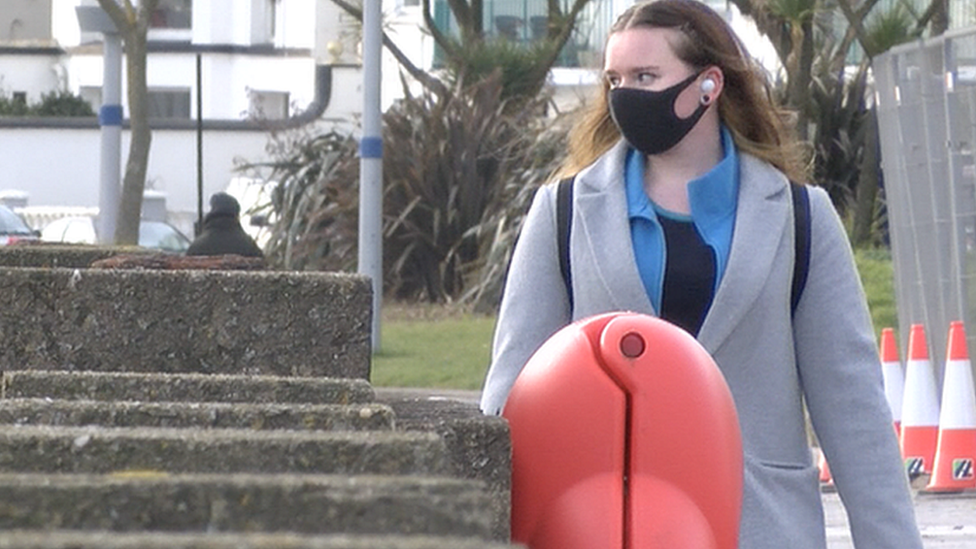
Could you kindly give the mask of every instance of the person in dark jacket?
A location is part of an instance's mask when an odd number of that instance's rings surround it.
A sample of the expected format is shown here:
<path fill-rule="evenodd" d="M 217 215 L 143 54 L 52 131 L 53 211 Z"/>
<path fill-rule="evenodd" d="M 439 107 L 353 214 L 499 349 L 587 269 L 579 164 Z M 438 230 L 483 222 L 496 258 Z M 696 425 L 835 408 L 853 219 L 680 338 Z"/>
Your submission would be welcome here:
<path fill-rule="evenodd" d="M 239 221 L 240 206 L 237 200 L 229 194 L 223 192 L 219 192 L 211 196 L 210 203 L 211 209 L 204 218 L 202 231 L 191 244 L 186 253 L 189 256 L 205 256 L 233 254 L 249 257 L 263 257 L 263 253 L 252 238 L 244 231 Z"/>

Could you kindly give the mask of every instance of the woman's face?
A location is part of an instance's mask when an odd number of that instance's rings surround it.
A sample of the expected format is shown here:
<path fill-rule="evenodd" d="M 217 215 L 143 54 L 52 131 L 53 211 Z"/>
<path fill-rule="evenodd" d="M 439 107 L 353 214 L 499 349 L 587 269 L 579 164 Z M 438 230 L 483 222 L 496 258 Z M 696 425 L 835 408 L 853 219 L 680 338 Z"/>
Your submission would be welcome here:
<path fill-rule="evenodd" d="M 679 31 L 665 28 L 635 27 L 612 34 L 607 41 L 604 70 L 604 76 L 610 88 L 635 88 L 659 91 L 670 87 L 686 79 L 694 73 L 694 69 L 676 56 L 671 44 L 676 43 L 683 38 Z M 691 115 L 698 106 L 701 92 L 698 84 L 693 84 L 682 92 L 675 103 L 675 114 L 683 118 Z"/>

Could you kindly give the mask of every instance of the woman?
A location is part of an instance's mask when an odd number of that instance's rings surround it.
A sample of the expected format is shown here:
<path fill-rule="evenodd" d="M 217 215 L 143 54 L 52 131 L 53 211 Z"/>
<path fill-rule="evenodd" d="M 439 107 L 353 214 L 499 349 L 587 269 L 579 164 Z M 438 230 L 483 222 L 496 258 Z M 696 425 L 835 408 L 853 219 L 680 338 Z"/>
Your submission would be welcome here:
<path fill-rule="evenodd" d="M 695 0 L 661 0 L 631 7 L 614 24 L 606 48 L 602 96 L 574 132 L 564 172 L 575 176 L 570 254 L 572 296 L 567 291 L 558 264 L 555 185 L 541 187 L 526 218 L 507 279 L 481 404 L 485 413 L 498 414 L 517 375 L 532 353 L 553 333 L 573 320 L 620 309 L 660 316 L 690 331 L 712 355 L 730 386 L 739 413 L 745 454 L 744 489 L 740 542 L 742 549 L 823 549 L 826 543 L 817 472 L 808 446 L 803 409 L 804 400 L 849 516 L 853 539 L 858 548 L 918 548 L 922 546 L 882 384 L 870 318 L 846 235 L 825 191 L 809 187 L 811 244 L 807 283 L 794 311 L 789 303 L 794 262 L 793 215 L 789 184 L 804 181 L 802 158 L 770 96 L 765 76 L 720 16 Z"/>

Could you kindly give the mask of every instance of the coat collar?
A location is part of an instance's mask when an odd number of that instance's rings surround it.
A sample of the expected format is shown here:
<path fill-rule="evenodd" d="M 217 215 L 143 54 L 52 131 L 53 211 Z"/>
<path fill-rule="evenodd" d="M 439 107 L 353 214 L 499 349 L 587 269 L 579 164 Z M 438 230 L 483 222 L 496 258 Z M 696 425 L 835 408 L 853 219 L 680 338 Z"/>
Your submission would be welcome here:
<path fill-rule="evenodd" d="M 740 180 L 737 211 L 727 268 L 699 334 L 698 339 L 708 351 L 715 353 L 759 295 L 768 277 L 781 240 L 786 236 L 790 210 L 786 177 L 770 165 L 746 153 L 740 153 Z M 623 175 L 627 144 L 621 140 L 592 165 L 578 174 L 575 199 L 581 236 L 586 239 L 586 246 L 574 248 L 574 253 L 581 253 L 579 260 L 594 266 L 613 303 L 601 304 L 604 310 L 626 310 L 649 314 L 655 314 L 639 276 L 631 242 Z"/>

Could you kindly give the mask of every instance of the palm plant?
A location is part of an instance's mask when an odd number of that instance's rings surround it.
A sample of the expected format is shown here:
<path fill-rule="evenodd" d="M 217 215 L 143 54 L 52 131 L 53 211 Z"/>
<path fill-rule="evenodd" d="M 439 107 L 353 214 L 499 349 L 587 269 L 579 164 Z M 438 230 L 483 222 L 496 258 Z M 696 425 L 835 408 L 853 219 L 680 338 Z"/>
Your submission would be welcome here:
<path fill-rule="evenodd" d="M 513 170 L 523 162 L 526 135 L 531 133 L 536 118 L 531 107 L 512 112 L 506 107 L 500 70 L 468 87 L 461 85 L 447 98 L 428 93 L 399 102 L 384 117 L 386 142 L 398 144 L 384 156 L 384 212 L 384 259 L 386 275 L 386 291 L 399 298 L 422 298 L 431 301 L 451 301 L 463 292 L 466 275 L 478 261 L 484 233 L 478 229 L 485 215 L 501 198 L 501 189 Z"/>
<path fill-rule="evenodd" d="M 541 130 L 537 113 L 543 100 L 515 113 L 507 110 L 498 70 L 492 76 L 443 96 L 427 92 L 398 101 L 384 115 L 383 204 L 384 291 L 393 297 L 441 302 L 456 300 L 484 262 L 480 259 L 494 234 L 486 230 L 485 220 L 509 198 L 504 195 L 511 179 L 524 166 L 536 133 Z M 276 220 L 267 252 L 271 264 L 288 269 L 351 271 L 355 268 L 357 256 L 359 159 L 355 139 L 331 132 L 319 135 L 297 134 L 278 135 L 270 151 L 276 160 L 266 165 L 246 168 L 271 168 L 270 179 L 280 182 L 272 196 Z"/>

